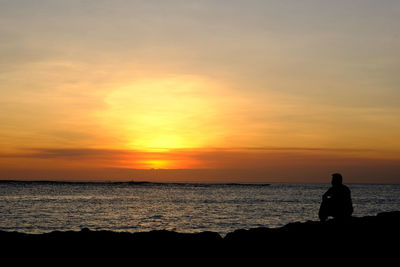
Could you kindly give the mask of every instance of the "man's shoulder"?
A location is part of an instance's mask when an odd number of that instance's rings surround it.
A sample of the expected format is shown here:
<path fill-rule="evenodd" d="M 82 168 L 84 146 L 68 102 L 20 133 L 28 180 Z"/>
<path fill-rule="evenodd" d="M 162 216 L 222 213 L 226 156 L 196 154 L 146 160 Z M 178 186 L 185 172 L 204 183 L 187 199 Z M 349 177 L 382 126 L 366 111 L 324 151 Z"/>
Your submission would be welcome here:
<path fill-rule="evenodd" d="M 347 186 L 342 184 L 342 190 L 349 192 L 350 192 L 350 188 Z"/>

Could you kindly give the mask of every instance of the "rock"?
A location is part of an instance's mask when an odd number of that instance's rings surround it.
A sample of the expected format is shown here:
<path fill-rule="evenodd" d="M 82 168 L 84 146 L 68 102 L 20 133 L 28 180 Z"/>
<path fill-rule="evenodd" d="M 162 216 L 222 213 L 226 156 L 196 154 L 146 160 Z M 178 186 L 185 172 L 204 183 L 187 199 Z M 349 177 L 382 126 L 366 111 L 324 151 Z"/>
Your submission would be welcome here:
<path fill-rule="evenodd" d="M 92 231 L 87 228 L 77 231 L 55 232 L 40 234 L 29 234 L 0 231 L 0 239 L 10 251 L 14 250 L 22 253 L 26 251 L 37 251 L 38 255 L 45 253 L 55 253 L 63 257 L 68 254 L 86 258 L 108 255 L 118 255 L 122 257 L 132 256 L 139 257 L 148 256 L 150 260 L 161 255 L 167 259 L 187 257 L 198 260 L 210 258 L 228 259 L 234 262 L 238 259 L 263 258 L 284 260 L 289 259 L 308 259 L 315 256 L 331 259 L 338 259 L 338 254 L 342 257 L 349 257 L 355 260 L 366 259 L 365 257 L 375 257 L 381 259 L 396 258 L 398 248 L 397 244 L 400 239 L 400 211 L 381 213 L 376 216 L 354 217 L 344 221 L 330 220 L 322 223 L 312 221 L 291 223 L 279 228 L 271 228 L 263 227 L 245 230 L 241 229 L 227 234 L 224 238 L 214 232 L 188 233 L 179 233 L 172 231 L 161 230 L 135 233 L 103 231 Z"/>
<path fill-rule="evenodd" d="M 258 228 L 246 230 L 237 230 L 228 234 L 225 238 L 226 244 L 231 250 L 239 252 L 248 251 L 267 252 L 275 257 L 284 257 L 288 254 L 292 256 L 303 257 L 310 254 L 314 254 L 330 259 L 337 254 L 351 258 L 358 256 L 360 260 L 364 259 L 358 254 L 364 254 L 371 257 L 394 258 L 397 254 L 397 244 L 400 239 L 400 212 L 390 212 L 379 214 L 375 216 L 360 217 L 362 218 L 353 217 L 346 220 L 329 220 L 323 223 L 319 222 L 291 223 L 279 228 Z"/>

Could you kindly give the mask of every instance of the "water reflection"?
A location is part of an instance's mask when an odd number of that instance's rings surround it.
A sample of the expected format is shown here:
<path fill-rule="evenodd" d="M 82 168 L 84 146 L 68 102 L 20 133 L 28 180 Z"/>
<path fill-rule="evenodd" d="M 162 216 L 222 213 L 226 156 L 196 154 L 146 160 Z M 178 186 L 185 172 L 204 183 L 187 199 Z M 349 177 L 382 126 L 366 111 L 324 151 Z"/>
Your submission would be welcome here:
<path fill-rule="evenodd" d="M 56 230 L 79 230 L 85 227 L 93 229 L 134 232 L 161 229 L 173 230 L 183 232 L 215 231 L 223 234 L 241 228 L 251 228 L 263 226 L 276 227 L 297 221 L 318 220 L 318 209 L 322 194 L 327 190 L 328 184 L 273 184 L 269 186 L 209 185 L 150 184 L 138 185 L 104 183 L 88 184 L 72 183 L 0 183 L 0 215 L 0 230 L 14 230 L 32 233 L 46 232 Z M 374 215 L 379 212 L 400 209 L 400 185 L 349 185 L 352 192 L 355 211 L 354 216 Z"/>

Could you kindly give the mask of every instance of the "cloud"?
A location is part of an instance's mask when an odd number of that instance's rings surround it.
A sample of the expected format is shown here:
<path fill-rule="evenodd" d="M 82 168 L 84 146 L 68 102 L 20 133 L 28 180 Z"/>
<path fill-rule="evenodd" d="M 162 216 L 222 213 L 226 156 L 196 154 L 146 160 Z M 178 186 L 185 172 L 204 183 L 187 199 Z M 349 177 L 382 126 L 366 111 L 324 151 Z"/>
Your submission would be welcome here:
<path fill-rule="evenodd" d="M 216 169 L 263 169 L 286 165 L 297 166 L 301 165 L 306 166 L 326 164 L 336 164 L 347 165 L 351 163 L 362 162 L 366 161 L 361 155 L 375 151 L 370 149 L 326 148 L 305 147 L 301 148 L 291 147 L 241 147 L 219 148 L 213 148 L 164 149 L 160 149 L 153 151 L 147 151 L 116 149 L 74 148 L 31 148 L 18 153 L 6 153 L 0 154 L 1 158 L 17 159 L 21 162 L 33 160 L 51 162 L 61 164 L 65 162 L 89 166 L 120 167 L 144 169 L 154 167 L 172 169 L 209 168 Z"/>
<path fill-rule="evenodd" d="M 256 153 L 257 156 L 259 152 L 273 153 L 274 152 L 301 153 L 304 152 L 341 152 L 345 153 L 358 152 L 374 152 L 374 149 L 361 149 L 339 148 L 298 147 L 217 147 L 213 147 L 209 148 L 193 148 L 175 149 L 159 148 L 155 151 L 127 150 L 128 149 L 108 149 L 86 148 L 36 148 L 24 149 L 24 152 L 16 153 L 0 153 L 0 157 L 21 158 L 65 159 L 79 159 L 83 158 L 104 159 L 109 159 L 119 157 L 138 157 L 150 157 L 152 158 L 169 156 L 173 158 L 179 158 L 179 155 L 204 155 L 239 154 L 251 154 Z"/>
<path fill-rule="evenodd" d="M 10 154 L 5 156 L 18 157 L 41 158 L 54 158 L 52 159 L 59 158 L 108 158 L 112 157 L 125 155 L 130 152 L 126 150 L 99 149 L 81 148 L 33 148 L 27 150 L 29 151 L 22 153 Z"/>
<path fill-rule="evenodd" d="M 1 153 L 0 179 L 43 179 L 92 180 L 128 180 L 132 179 L 156 181 L 215 182 L 269 182 L 274 181 L 328 182 L 330 173 L 343 172 L 350 182 L 398 182 L 398 176 L 400 160 L 395 158 L 384 158 L 363 156 L 364 153 L 373 153 L 370 149 L 346 149 L 280 147 L 232 147 L 230 148 L 174 149 L 166 151 L 144 151 L 117 149 L 76 148 L 33 148 L 17 153 Z"/>

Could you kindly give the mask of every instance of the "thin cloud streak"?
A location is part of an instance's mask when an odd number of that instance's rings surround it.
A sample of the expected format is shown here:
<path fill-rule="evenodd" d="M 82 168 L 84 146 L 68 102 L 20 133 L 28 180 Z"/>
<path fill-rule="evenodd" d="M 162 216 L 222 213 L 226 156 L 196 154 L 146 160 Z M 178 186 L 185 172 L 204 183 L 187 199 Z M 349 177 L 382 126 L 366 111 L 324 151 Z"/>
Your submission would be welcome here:
<path fill-rule="evenodd" d="M 303 182 L 322 182 L 332 172 L 340 171 L 348 175 L 350 180 L 354 182 L 399 182 L 398 177 L 400 159 L 387 159 L 375 157 L 361 157 L 364 153 L 368 154 L 371 150 L 350 149 L 300 148 L 254 148 L 249 149 L 239 148 L 175 149 L 167 151 L 156 151 L 152 152 L 133 150 L 82 148 L 32 148 L 19 153 L 4 153 L 0 154 L 2 161 L 0 165 L 0 179 L 70 179 L 93 180 L 129 180 L 133 178 L 140 180 L 159 181 L 174 181 L 221 182 L 225 181 L 246 182 L 294 181 Z"/>
<path fill-rule="evenodd" d="M 288 152 L 306 152 L 310 151 L 323 152 L 375 152 L 375 149 L 361 149 L 339 148 L 328 148 L 306 147 L 230 147 L 226 148 L 218 147 L 211 147 L 209 148 L 181 148 L 175 149 L 161 148 L 157 148 L 158 151 L 124 150 L 125 149 L 108 149 L 86 148 L 36 148 L 24 149 L 24 152 L 16 153 L 0 153 L 0 157 L 7 158 L 42 158 L 46 159 L 69 158 L 87 158 L 91 157 L 96 158 L 105 158 L 103 159 L 118 157 L 145 156 L 163 156 L 167 155 L 172 156 L 177 156 L 180 154 L 185 154 L 194 155 L 192 154 L 222 153 L 226 152 L 239 153 L 248 152 L 246 153 L 259 152 L 281 151 Z"/>
<path fill-rule="evenodd" d="M 206 151 L 315 151 L 338 152 L 369 152 L 378 151 L 375 149 L 366 149 L 358 148 L 360 149 L 346 148 L 333 148 L 313 147 L 210 147 L 206 148 L 199 148 L 195 150 Z M 183 148 L 181 149 L 175 149 L 173 150 L 180 151 L 189 151 L 192 149 L 188 148 Z M 168 148 L 163 148 L 166 149 Z"/>
<path fill-rule="evenodd" d="M 0 158 L 13 162 L 15 167 L 19 165 L 24 166 L 28 164 L 34 166 L 49 165 L 49 169 L 55 166 L 60 167 L 64 166 L 107 167 L 145 169 L 157 168 L 162 169 L 272 169 L 278 166 L 291 166 L 336 165 L 340 166 L 349 165 L 362 165 L 373 159 L 382 162 L 397 162 L 396 158 L 383 160 L 374 155 L 375 151 L 371 149 L 323 148 L 257 147 L 242 148 L 242 147 L 220 148 L 182 149 L 173 149 L 157 151 L 149 151 L 113 149 L 79 148 L 33 148 L 17 153 L 6 153 L 0 154 Z"/>

